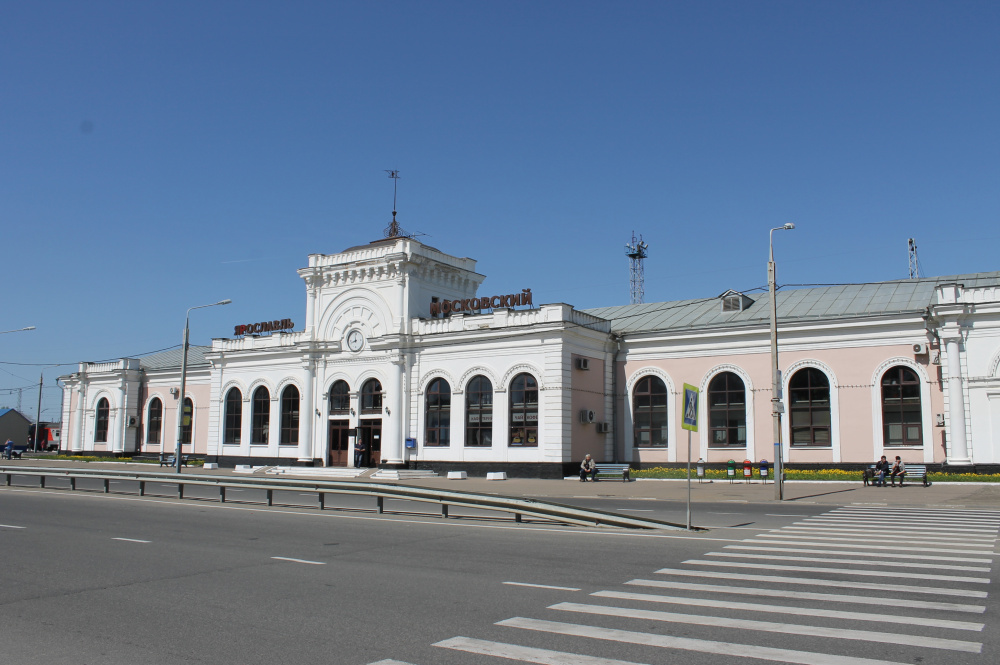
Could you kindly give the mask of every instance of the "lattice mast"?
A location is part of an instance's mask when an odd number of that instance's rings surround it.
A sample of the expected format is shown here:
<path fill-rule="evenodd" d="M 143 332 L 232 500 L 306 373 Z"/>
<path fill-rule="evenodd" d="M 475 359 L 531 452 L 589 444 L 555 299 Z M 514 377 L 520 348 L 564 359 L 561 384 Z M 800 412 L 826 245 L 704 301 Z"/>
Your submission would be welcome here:
<path fill-rule="evenodd" d="M 919 262 L 917 252 L 917 246 L 914 238 L 908 238 L 908 253 L 909 275 L 909 279 L 920 279 L 920 273 Z"/>
<path fill-rule="evenodd" d="M 630 260 L 630 300 L 631 304 L 641 304 L 644 300 L 644 269 L 643 262 L 647 255 L 648 246 L 642 239 L 641 234 L 637 240 L 633 231 L 632 233 L 631 242 L 625 245 L 625 252 Z"/>

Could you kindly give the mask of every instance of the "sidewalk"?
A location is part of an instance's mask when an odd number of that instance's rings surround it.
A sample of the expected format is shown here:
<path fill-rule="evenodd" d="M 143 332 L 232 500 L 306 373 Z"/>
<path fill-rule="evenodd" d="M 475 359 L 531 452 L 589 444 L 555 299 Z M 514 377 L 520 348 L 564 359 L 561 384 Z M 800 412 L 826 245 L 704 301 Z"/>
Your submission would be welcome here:
<path fill-rule="evenodd" d="M 857 482 L 811 481 L 786 481 L 784 485 L 784 502 L 832 505 L 866 504 L 905 507 L 946 508 L 966 507 L 971 509 L 1000 511 L 1000 483 L 935 483 L 925 488 L 920 483 L 908 484 L 902 488 L 864 487 L 859 475 Z M 367 479 L 348 480 L 338 479 L 339 482 L 370 482 L 553 500 L 587 497 L 687 502 L 687 483 L 683 480 L 638 480 L 627 483 L 612 480 L 582 483 L 577 480 L 510 479 L 502 481 L 489 481 L 484 478 L 454 480 L 441 477 L 425 479 L 378 481 Z M 773 483 L 718 480 L 699 484 L 694 478 L 691 484 L 692 502 L 721 502 L 776 503 Z M 65 460 L 25 459 L 2 464 L 10 468 L 22 466 L 99 469 L 103 467 L 120 471 L 135 471 L 171 473 L 172 469 L 152 464 L 112 462 L 81 462 Z M 247 477 L 230 469 L 205 470 L 200 467 L 185 467 L 182 474 Z M 256 478 L 269 477 L 264 474 L 253 474 Z M 282 478 L 295 478 L 292 474 Z"/>

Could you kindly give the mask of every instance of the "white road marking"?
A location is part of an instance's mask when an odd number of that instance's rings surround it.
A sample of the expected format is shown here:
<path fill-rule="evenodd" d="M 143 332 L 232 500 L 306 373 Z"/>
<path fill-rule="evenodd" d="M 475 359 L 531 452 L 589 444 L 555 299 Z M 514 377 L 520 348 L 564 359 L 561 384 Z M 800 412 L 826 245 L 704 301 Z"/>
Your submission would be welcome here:
<path fill-rule="evenodd" d="M 768 571 L 780 571 L 826 573 L 846 575 L 886 578 L 892 574 L 885 571 L 875 570 L 861 570 L 841 568 L 832 568 L 812 566 L 798 566 L 773 564 L 765 566 Z M 915 579 L 969 583 L 988 584 L 991 580 L 987 577 L 979 577 L 959 576 L 915 573 L 910 572 L 905 576 L 910 579 Z M 764 568 L 760 563 L 752 563 L 690 559 L 682 562 L 683 564 L 734 568 L 747 568 L 757 570 Z"/>
<path fill-rule="evenodd" d="M 996 538 L 996 530 L 985 529 L 981 527 L 943 526 L 920 525 L 915 523 L 878 523 L 865 520 L 839 520 L 835 521 L 819 520 L 803 520 L 783 528 L 787 529 L 808 527 L 815 528 L 874 531 L 878 533 L 913 532 L 941 535 L 953 534 L 958 535 L 975 535 L 986 538 Z"/>
<path fill-rule="evenodd" d="M 882 515 L 887 513 L 903 515 L 934 515 L 946 517 L 953 516 L 972 519 L 977 518 L 1000 520 L 1000 512 L 974 509 L 946 508 L 908 508 L 886 507 L 869 508 L 857 506 L 839 507 L 830 512 L 836 514 L 849 513 Z"/>
<path fill-rule="evenodd" d="M 985 606 L 917 600 L 903 598 L 876 596 L 861 596 L 798 591 L 783 589 L 718 585 L 691 583 L 663 580 L 632 579 L 624 584 L 628 585 L 730 594 L 799 599 L 874 605 L 979 613 L 985 613 Z"/>
<path fill-rule="evenodd" d="M 118 537 L 113 537 L 112 540 L 122 541 L 126 542 L 143 543 L 149 543 L 152 541 L 146 540 L 135 539 Z"/>
<path fill-rule="evenodd" d="M 826 586 L 843 587 L 846 583 L 841 580 L 829 580 L 810 578 L 742 574 L 713 571 L 701 571 L 665 568 L 654 572 L 658 574 L 698 577 L 705 577 L 717 579 L 732 579 L 789 584 L 802 584 L 814 586 Z M 987 598 L 987 593 L 982 591 L 955 589 L 936 587 L 922 587 L 908 586 L 902 587 L 892 584 L 886 584 L 862 582 L 850 582 L 853 589 L 865 589 L 899 593 L 919 593 L 939 595 L 959 596 L 973 598 Z"/>
<path fill-rule="evenodd" d="M 795 545 L 809 545 L 815 547 L 845 547 L 857 549 L 878 550 L 892 550 L 896 552 L 933 552 L 955 554 L 994 555 L 991 551 L 977 551 L 922 547 L 902 547 L 896 544 L 892 545 L 873 545 L 839 542 L 828 543 L 824 542 L 816 542 L 808 540 L 779 540 L 774 544 Z M 783 536 L 776 534 L 760 534 L 756 537 L 803 538 L 805 536 L 796 536 L 789 534 Z M 746 539 L 741 542 L 761 544 L 766 541 Z M 840 539 L 818 538 L 813 540 L 822 540 L 851 541 L 851 539 L 840 538 Z"/>
<path fill-rule="evenodd" d="M 643 665 L 633 662 L 550 650 L 476 639 L 464 637 L 454 637 L 431 645 L 470 653 L 479 654 L 544 665 Z"/>
<path fill-rule="evenodd" d="M 660 603 L 752 611 L 757 612 L 819 617 L 912 625 L 947 628 L 957 630 L 982 631 L 985 624 L 970 622 L 945 620 L 934 617 L 917 617 L 861 612 L 822 609 L 717 600 L 702 598 L 677 597 L 638 593 L 610 591 L 603 591 L 592 594 L 597 597 Z M 876 641 L 881 631 L 868 631 L 868 635 L 875 635 Z M 557 606 L 551 609 L 562 609 Z"/>
<path fill-rule="evenodd" d="M 838 554 L 869 557 L 896 558 L 903 558 L 907 560 L 948 561 L 975 563 L 992 563 L 992 559 L 982 558 L 957 557 L 895 553 L 888 553 L 878 552 L 818 549 L 791 548 L 785 547 L 738 545 L 725 545 L 724 549 L 734 549 L 754 551 L 781 552 L 824 554 Z M 830 547 L 821 543 L 818 547 Z"/>
<path fill-rule="evenodd" d="M 281 557 L 273 556 L 272 559 L 299 563 L 313 565 L 326 565 L 325 562 L 312 561 L 299 559 L 295 558 Z"/>
<path fill-rule="evenodd" d="M 27 527 L 23 526 L 9 525 L 4 524 L 0 524 L 0 528 L 19 529 L 24 529 Z"/>
<path fill-rule="evenodd" d="M 554 590 L 573 591 L 579 591 L 582 589 L 576 588 L 536 584 L 515 582 L 506 581 L 502 583 L 506 585 L 529 587 Z"/>
<path fill-rule="evenodd" d="M 392 659 L 384 659 L 379 661 L 368 664 L 371 665 L 413 665 L 409 663 Z"/>
<path fill-rule="evenodd" d="M 778 517 L 797 517 L 801 518 L 805 516 L 798 514 L 765 514 L 765 516 Z"/>
<path fill-rule="evenodd" d="M 907 643 L 916 646 L 974 653 L 980 653 L 983 645 L 978 642 L 926 637 L 919 635 L 908 635 L 878 631 L 831 628 L 826 627 L 731 618 L 702 615 L 692 615 L 651 610 L 634 609 L 571 603 L 560 603 L 549 607 L 549 609 L 618 617 L 729 628 L 796 635 L 800 635 L 862 641 L 876 641 L 880 642 L 884 639 L 900 642 L 905 639 Z"/>
<path fill-rule="evenodd" d="M 873 529 L 869 527 L 841 528 L 806 526 L 787 526 L 781 529 L 782 533 L 804 534 L 813 534 L 835 536 L 852 536 L 856 538 L 872 538 L 878 540 L 897 540 L 916 537 L 921 541 L 927 541 L 937 545 L 945 545 L 949 543 L 960 543 L 976 541 L 985 545 L 996 542 L 997 537 L 988 535 L 967 533 L 943 532 L 928 531 L 924 533 L 900 533 L 893 529 Z"/>
<path fill-rule="evenodd" d="M 769 561 L 797 561 L 827 563 L 856 564 L 862 564 L 874 566 L 911 568 L 932 568 L 940 570 L 957 570 L 973 572 L 984 572 L 989 573 L 992 569 L 988 567 L 949 565 L 937 563 L 916 563 L 912 561 L 874 561 L 862 559 L 853 559 L 793 556 L 770 554 L 753 554 L 729 552 L 710 552 L 705 555 L 710 556 L 764 560 Z"/>
<path fill-rule="evenodd" d="M 499 622 L 499 625 L 566 635 L 615 641 L 619 642 L 716 654 L 807 665 L 886 665 L 889 661 L 876 660 L 821 653 L 798 651 L 750 645 L 652 634 L 523 618 L 518 617 Z"/>
<path fill-rule="evenodd" d="M 993 549 L 993 543 L 968 542 L 951 540 L 943 542 L 931 542 L 927 539 L 907 535 L 903 536 L 879 535 L 878 541 L 892 540 L 896 542 L 887 543 L 893 546 L 897 543 L 910 545 L 926 543 L 932 545 L 965 548 Z M 805 533 L 774 532 L 772 533 L 761 533 L 756 537 L 761 538 L 788 539 L 795 538 L 807 540 L 857 543 L 859 536 L 837 535 L 816 535 Z"/>
<path fill-rule="evenodd" d="M 887 528 L 863 524 L 854 526 L 848 525 L 838 525 L 795 523 L 797 524 L 782 527 L 781 531 L 806 531 L 838 534 L 843 533 L 857 534 L 869 537 L 880 538 L 892 536 L 897 537 L 911 537 L 918 536 L 922 538 L 945 539 L 967 539 L 997 541 L 997 535 L 985 533 L 979 529 L 962 530 L 948 529 L 923 529 L 919 527 L 895 527 Z"/>
<path fill-rule="evenodd" d="M 804 518 L 810 522 L 823 523 L 856 523 L 860 522 L 876 524 L 907 526 L 950 527 L 961 528 L 972 527 L 997 529 L 1000 523 L 993 521 L 927 517 L 923 516 L 876 517 L 872 516 L 824 515 Z"/>

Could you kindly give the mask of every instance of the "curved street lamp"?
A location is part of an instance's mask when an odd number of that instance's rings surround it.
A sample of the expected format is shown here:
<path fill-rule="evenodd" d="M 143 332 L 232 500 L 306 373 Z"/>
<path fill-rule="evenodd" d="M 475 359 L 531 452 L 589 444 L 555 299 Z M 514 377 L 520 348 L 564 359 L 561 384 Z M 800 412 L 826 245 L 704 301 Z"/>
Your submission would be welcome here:
<path fill-rule="evenodd" d="M 4 334 L 16 332 L 25 331 L 36 330 L 35 326 L 30 326 L 22 328 L 13 330 L 4 331 L 0 331 L 0 334 Z"/>
<path fill-rule="evenodd" d="M 185 414 L 185 402 L 186 372 L 189 344 L 189 319 L 191 310 L 229 304 L 233 301 L 227 299 L 211 304 L 192 307 L 187 310 L 185 326 L 183 333 L 183 348 L 180 389 L 177 422 L 175 465 L 176 473 L 181 473 L 182 459 L 182 437 Z"/>
<path fill-rule="evenodd" d="M 773 231 L 778 230 L 791 230 L 796 229 L 794 223 L 787 223 L 782 226 L 771 229 L 769 235 L 768 281 L 771 309 L 770 329 L 771 333 L 772 394 L 772 409 L 774 452 L 774 472 L 775 500 L 783 500 L 783 469 L 781 435 L 781 414 L 784 410 L 780 394 L 780 372 L 778 362 L 777 329 L 776 298 L 775 294 L 776 288 L 775 266 L 773 248 Z"/>

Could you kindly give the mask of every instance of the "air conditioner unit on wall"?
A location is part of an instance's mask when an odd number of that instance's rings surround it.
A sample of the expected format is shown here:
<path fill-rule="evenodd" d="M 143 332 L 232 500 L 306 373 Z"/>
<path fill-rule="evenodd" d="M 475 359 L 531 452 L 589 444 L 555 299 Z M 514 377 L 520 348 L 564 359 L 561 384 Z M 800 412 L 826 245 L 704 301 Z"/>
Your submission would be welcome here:
<path fill-rule="evenodd" d="M 582 357 L 577 357 L 575 365 L 577 369 L 584 370 L 589 370 L 589 359 Z"/>
<path fill-rule="evenodd" d="M 599 433 L 610 433 L 610 423 L 606 422 L 600 422 L 596 424 L 596 431 Z"/>
<path fill-rule="evenodd" d="M 928 353 L 928 348 L 926 343 L 918 343 L 914 344 L 912 348 L 914 353 L 920 355 Z"/>
<path fill-rule="evenodd" d="M 580 422 L 586 424 L 592 423 L 595 421 L 596 415 L 595 411 L 585 409 L 580 411 Z"/>

